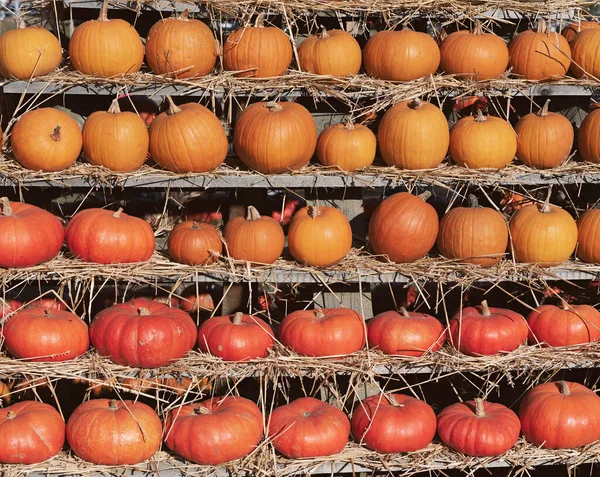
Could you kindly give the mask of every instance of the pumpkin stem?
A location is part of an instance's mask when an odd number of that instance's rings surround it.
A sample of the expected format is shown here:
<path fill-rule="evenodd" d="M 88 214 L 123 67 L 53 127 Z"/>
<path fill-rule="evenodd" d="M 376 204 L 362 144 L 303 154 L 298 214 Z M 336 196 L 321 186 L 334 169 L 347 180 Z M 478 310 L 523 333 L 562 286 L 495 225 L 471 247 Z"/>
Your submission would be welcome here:
<path fill-rule="evenodd" d="M 345 124 L 344 129 L 349 130 L 355 130 L 356 128 L 352 120 L 353 119 L 348 119 Z"/>
<path fill-rule="evenodd" d="M 199 229 L 198 223 L 195 221 L 193 221 L 192 224 L 191 228 L 196 230 Z"/>
<path fill-rule="evenodd" d="M 540 34 L 546 33 L 550 34 L 550 30 L 549 26 L 543 18 L 540 18 L 538 22 L 537 29 L 537 33 Z"/>
<path fill-rule="evenodd" d="M 16 29 L 22 29 L 26 27 L 25 21 L 24 21 L 22 17 L 18 16 L 13 17 L 15 18 Z"/>
<path fill-rule="evenodd" d="M 483 35 L 484 33 L 482 25 L 480 21 L 476 19 L 474 28 L 471 34 L 478 35 Z"/>
<path fill-rule="evenodd" d="M 481 314 L 484 316 L 490 316 L 491 314 L 491 312 L 488 305 L 487 300 L 483 300 L 481 303 L 481 307 L 482 309 Z"/>
<path fill-rule="evenodd" d="M 566 300 L 565 302 L 564 299 L 561 303 L 561 308 L 566 311 L 570 310 L 570 307 Z"/>
<path fill-rule="evenodd" d="M 57 125 L 53 131 L 50 136 L 52 140 L 56 141 L 57 142 L 61 140 L 61 135 L 60 130 L 61 132 L 61 126 L 59 125 Z"/>
<path fill-rule="evenodd" d="M 432 196 L 432 193 L 430 191 L 426 191 L 418 195 L 419 198 L 425 202 Z"/>
<path fill-rule="evenodd" d="M 178 20 L 187 21 L 189 21 L 189 15 L 190 11 L 187 7 L 181 14 L 178 18 Z"/>
<path fill-rule="evenodd" d="M 232 324 L 236 325 L 240 325 L 242 322 L 244 314 L 240 312 L 236 312 L 233 317 L 232 322 Z"/>
<path fill-rule="evenodd" d="M 141 307 L 137 309 L 138 316 L 146 316 L 150 315 L 149 309 L 145 307 Z"/>
<path fill-rule="evenodd" d="M 319 308 L 314 310 L 315 315 L 318 319 L 322 319 L 326 316 L 325 315 L 321 308 Z"/>
<path fill-rule="evenodd" d="M 475 404 L 476 408 L 475 411 L 475 415 L 478 417 L 484 417 L 485 415 L 484 400 L 481 398 L 475 398 Z"/>
<path fill-rule="evenodd" d="M 181 112 L 181 109 L 176 105 L 175 104 L 172 99 L 171 96 L 167 95 L 166 98 L 168 102 L 169 107 L 167 111 L 167 115 L 173 115 Z"/>
<path fill-rule="evenodd" d="M 2 215 L 5 216 L 9 216 L 13 215 L 13 210 L 7 197 L 2 197 L 1 199 L 0 197 L 0 202 L 2 206 Z"/>
<path fill-rule="evenodd" d="M 539 110 L 538 115 L 540 117 L 544 117 L 548 116 L 548 108 L 550 101 L 550 99 L 547 99 L 545 103 L 541 109 Z"/>
<path fill-rule="evenodd" d="M 246 221 L 255 221 L 261 219 L 261 216 L 256 208 L 252 206 L 248 206 L 247 208 L 247 212 Z"/>
<path fill-rule="evenodd" d="M 44 316 L 46 317 L 50 317 L 51 313 L 50 309 L 46 308 L 44 310 Z"/>
<path fill-rule="evenodd" d="M 565 396 L 569 396 L 571 393 L 568 382 L 561 380 L 560 383 L 560 393 Z"/>
<path fill-rule="evenodd" d="M 321 29 L 319 36 L 320 39 L 325 39 L 330 37 L 330 36 L 327 32 L 326 28 L 322 25 L 320 25 Z"/>
<path fill-rule="evenodd" d="M 116 97 L 112 102 L 107 112 L 111 114 L 117 114 L 121 113 L 121 112 L 118 100 Z"/>
<path fill-rule="evenodd" d="M 404 405 L 399 403 L 398 402 L 393 394 L 386 394 L 385 396 L 388 401 L 392 406 L 397 407 L 404 407 Z"/>
<path fill-rule="evenodd" d="M 17 415 L 13 411 L 9 411 L 6 416 L 6 419 L 14 419 Z"/>
<path fill-rule="evenodd" d="M 254 24 L 254 27 L 259 28 L 264 28 L 264 21 L 265 15 L 266 14 L 262 13 L 257 16 L 257 17 Z"/>
<path fill-rule="evenodd" d="M 416 98 L 408 103 L 407 106 L 411 109 L 416 110 L 422 108 L 424 104 L 423 103 L 419 98 Z"/>
<path fill-rule="evenodd" d="M 123 213 L 123 208 L 121 207 L 115 212 L 114 213 L 112 217 L 116 218 L 120 218 L 121 216 L 122 211 Z"/>
<path fill-rule="evenodd" d="M 278 112 L 282 110 L 283 108 L 276 102 L 270 101 L 265 104 L 265 107 L 271 112 Z"/>
<path fill-rule="evenodd" d="M 480 205 L 477 198 L 474 194 L 469 194 L 468 197 L 469 206 L 472 208 L 476 208 L 480 207 Z"/>
<path fill-rule="evenodd" d="M 551 209 L 550 208 L 550 200 L 552 189 L 552 185 L 550 185 L 548 189 L 547 197 L 540 210 L 541 213 L 549 213 Z"/>
<path fill-rule="evenodd" d="M 481 109 L 477 109 L 477 116 L 475 119 L 476 122 L 482 122 L 487 121 L 487 117 L 485 116 L 484 115 L 482 110 Z"/>
<path fill-rule="evenodd" d="M 211 413 L 211 412 L 207 407 L 201 406 L 203 407 L 198 407 L 194 409 L 194 413 L 197 415 L 206 415 Z"/>
<path fill-rule="evenodd" d="M 307 206 L 308 214 L 313 219 L 321 215 L 319 207 L 316 205 L 314 206 Z"/>
<path fill-rule="evenodd" d="M 104 0 L 99 14 L 98 21 L 108 21 L 108 15 L 107 17 L 108 9 L 108 0 Z"/>
<path fill-rule="evenodd" d="M 118 409 L 118 405 L 116 400 L 110 400 L 109 403 L 109 409 L 112 410 L 116 410 Z"/>
<path fill-rule="evenodd" d="M 409 318 L 410 316 L 408 312 L 404 306 L 401 306 L 398 311 L 399 311 L 402 316 L 406 318 Z"/>

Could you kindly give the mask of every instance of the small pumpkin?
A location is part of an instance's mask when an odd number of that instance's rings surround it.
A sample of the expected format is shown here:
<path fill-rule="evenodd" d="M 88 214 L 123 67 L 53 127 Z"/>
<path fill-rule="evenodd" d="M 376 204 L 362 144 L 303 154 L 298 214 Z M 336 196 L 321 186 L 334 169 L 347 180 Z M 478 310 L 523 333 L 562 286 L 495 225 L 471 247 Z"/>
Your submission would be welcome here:
<path fill-rule="evenodd" d="M 94 208 L 80 211 L 68 222 L 65 233 L 66 244 L 70 252 L 84 261 L 103 264 L 144 262 L 150 259 L 154 251 L 155 245 L 154 233 L 149 225 L 144 220 L 123 213 L 121 207 L 115 212 L 105 209 Z"/>
<path fill-rule="evenodd" d="M 570 44 L 580 32 L 590 29 L 600 29 L 600 24 L 596 21 L 576 21 L 569 24 L 565 27 L 561 33 Z"/>
<path fill-rule="evenodd" d="M 365 346 L 366 327 L 362 316 L 353 310 L 346 308 L 321 308 L 312 310 L 299 310 L 291 313 L 285 317 L 281 323 L 279 334 L 279 339 L 282 344 L 290 348 L 299 354 L 307 356 L 344 356 L 360 350 Z"/>
<path fill-rule="evenodd" d="M 0 298 L 0 320 L 3 318 L 7 318 L 13 315 L 15 312 L 23 307 L 23 303 L 17 300 Z"/>
<path fill-rule="evenodd" d="M 577 257 L 581 260 L 588 263 L 600 263 L 600 209 L 590 209 L 580 216 L 577 221 L 578 233 L 578 243 L 576 251 Z"/>
<path fill-rule="evenodd" d="M 550 305 L 542 305 L 531 311 L 527 318 L 529 328 L 528 339 L 530 344 L 542 344 L 546 346 L 570 346 L 600 341 L 600 312 L 590 305 L 573 305 L 563 302 L 561 307 Z"/>
<path fill-rule="evenodd" d="M 597 78 L 600 76 L 600 53 L 597 46 L 600 41 L 600 29 L 595 28 L 592 28 L 581 31 L 575 38 L 571 44 L 572 56 L 571 74 L 576 78 L 588 77 Z"/>
<path fill-rule="evenodd" d="M 589 112 L 582 122 L 578 132 L 578 151 L 580 156 L 585 160 L 594 163 L 600 163 L 600 109 L 594 109 Z"/>
<path fill-rule="evenodd" d="M 333 455 L 341 452 L 347 443 L 350 432 L 350 423 L 344 413 L 332 405 L 310 397 L 302 397 L 288 404 L 275 408 L 268 419 L 268 434 L 275 449 L 286 457 L 295 459 L 308 458 Z"/>
<path fill-rule="evenodd" d="M 284 249 L 285 237 L 281 225 L 270 216 L 261 216 L 253 206 L 248 206 L 246 217 L 236 217 L 227 222 L 223 232 L 229 256 L 236 260 L 244 260 L 254 264 L 272 264 L 280 257 Z"/>
<path fill-rule="evenodd" d="M 215 304 L 213 299 L 210 293 L 192 293 L 184 296 L 181 300 L 180 305 L 181 309 L 189 313 L 196 313 L 199 311 L 207 311 L 211 312 L 215 310 Z"/>
<path fill-rule="evenodd" d="M 320 163 L 325 166 L 334 166 L 346 171 L 352 172 L 369 166 L 373 163 L 376 154 L 377 142 L 375 135 L 369 128 L 361 124 L 354 124 L 350 119 L 344 124 L 334 124 L 326 128 L 319 136 L 317 141 L 316 152 Z"/>
<path fill-rule="evenodd" d="M 317 132 L 315 122 L 309 111 L 302 105 L 291 102 L 257 102 L 244 109 L 237 121 L 234 130 L 234 148 L 241 161 L 249 168 L 265 174 L 281 173 L 299 169 L 308 163 L 315 151 L 317 140 Z"/>
<path fill-rule="evenodd" d="M 369 347 L 379 349 L 384 353 L 390 355 L 419 357 L 428 352 L 438 351 L 443 346 L 445 339 L 444 329 L 440 321 L 434 317 L 423 313 L 409 312 L 402 306 L 398 311 L 387 311 L 379 314 L 369 320 L 367 326 Z"/>
<path fill-rule="evenodd" d="M 323 26 L 321 32 L 304 40 L 298 48 L 298 58 L 300 69 L 307 72 L 322 75 L 339 77 L 344 76 L 356 76 L 361 68 L 362 54 L 360 46 L 353 36 L 346 31 L 334 29 L 327 31 Z"/>
<path fill-rule="evenodd" d="M 440 63 L 440 51 L 434 39 L 425 33 L 405 29 L 398 31 L 379 31 L 367 41 L 363 51 L 363 62 L 365 70 L 369 75 L 380 79 L 394 81 L 408 81 L 429 76 L 435 73 Z"/>
<path fill-rule="evenodd" d="M 296 261 L 305 265 L 324 267 L 338 263 L 347 255 L 352 245 L 352 232 L 349 221 L 341 211 L 333 207 L 315 205 L 302 208 L 294 214 L 289 225 L 288 234 L 288 249 Z"/>
<path fill-rule="evenodd" d="M 28 302 L 25 306 L 25 309 L 36 308 L 48 309 L 53 310 L 69 310 L 69 308 L 63 300 L 57 296 L 55 297 L 41 297 Z"/>
<path fill-rule="evenodd" d="M 387 256 L 392 262 L 401 263 L 408 263 L 424 257 L 431 249 L 435 243 L 439 227 L 439 222 L 436 210 L 425 201 L 432 195 L 428 192 L 415 196 L 407 192 L 401 192 L 393 195 L 384 200 L 375 210 L 369 222 L 369 241 L 375 253 Z"/>
<path fill-rule="evenodd" d="M 355 406 L 351 420 L 351 428 L 354 438 L 376 452 L 385 453 L 403 453 L 416 451 L 427 447 L 432 441 L 436 433 L 436 417 L 432 408 L 426 403 L 413 397 L 399 394 L 383 394 L 367 397 Z"/>
<path fill-rule="evenodd" d="M 501 404 L 486 402 L 479 398 L 472 401 L 457 403 L 445 408 L 438 416 L 438 433 L 441 440 L 449 447 L 466 455 L 480 457 L 500 456 L 515 445 L 519 437 L 521 426 L 519 419 L 513 411 Z"/>
<path fill-rule="evenodd" d="M 64 112 L 53 108 L 40 108 L 24 113 L 14 125 L 11 132 L 10 141 L 13 153 L 20 165 L 27 169 L 46 172 L 60 171 L 73 164 L 81 153 L 82 145 L 82 134 L 76 121 Z"/>
<path fill-rule="evenodd" d="M 12 383 L 5 381 L 0 381 L 0 402 L 4 405 L 10 405 L 13 398 L 12 391 L 11 392 L 12 387 Z M 0 340 L 2 338 L 0 333 Z"/>
<path fill-rule="evenodd" d="M 68 420 L 66 430 L 67 440 L 74 454 L 82 459 L 95 464 L 108 465 L 133 465 L 149 459 L 160 447 L 162 436 L 162 428 L 161 421 L 152 408 L 143 403 L 126 400 L 120 401 L 104 399 L 94 399 L 83 403 L 76 408 Z"/>
<path fill-rule="evenodd" d="M 212 263 L 217 260 L 222 251 L 222 241 L 221 236 L 217 229 L 210 224 L 192 221 L 184 221 L 173 228 L 169 236 L 167 246 L 168 246 L 169 254 L 174 261 L 189 265 L 207 265 Z"/>
<path fill-rule="evenodd" d="M 543 169 L 557 167 L 563 163 L 569 156 L 573 146 L 574 130 L 569 120 L 561 114 L 548 112 L 549 99 L 537 114 L 530 113 L 520 118 L 514 127 L 518 139 L 516 156 L 521 162 L 534 168 Z"/>

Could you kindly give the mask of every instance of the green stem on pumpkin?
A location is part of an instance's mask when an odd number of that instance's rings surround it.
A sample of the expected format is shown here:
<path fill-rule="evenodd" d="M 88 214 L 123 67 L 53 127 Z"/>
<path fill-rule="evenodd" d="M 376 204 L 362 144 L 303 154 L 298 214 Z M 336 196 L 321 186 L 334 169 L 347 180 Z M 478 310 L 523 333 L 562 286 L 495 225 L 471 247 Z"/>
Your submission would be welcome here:
<path fill-rule="evenodd" d="M 482 398 L 475 398 L 475 404 L 476 408 L 475 411 L 475 415 L 478 417 L 483 417 L 485 416 L 485 412 L 484 401 Z"/>
<path fill-rule="evenodd" d="M 0 197 L 0 202 L 2 206 L 2 215 L 5 216 L 9 216 L 13 215 L 13 210 L 7 197 L 2 197 L 1 199 Z"/>

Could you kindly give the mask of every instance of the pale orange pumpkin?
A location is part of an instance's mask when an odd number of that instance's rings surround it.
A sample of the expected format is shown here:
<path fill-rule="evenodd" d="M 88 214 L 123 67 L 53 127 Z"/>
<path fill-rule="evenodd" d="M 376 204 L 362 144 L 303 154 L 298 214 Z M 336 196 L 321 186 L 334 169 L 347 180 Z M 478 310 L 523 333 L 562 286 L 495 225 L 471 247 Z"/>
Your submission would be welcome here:
<path fill-rule="evenodd" d="M 595 163 L 600 163 L 600 109 L 594 109 L 586 116 L 582 122 L 578 132 L 578 150 L 579 154 L 584 160 Z"/>
<path fill-rule="evenodd" d="M 565 27 L 561 33 L 566 39 L 569 43 L 573 41 L 578 34 L 583 31 L 590 29 L 600 29 L 600 23 L 593 21 L 576 21 L 569 24 Z"/>
<path fill-rule="evenodd" d="M 327 30 L 322 26 L 322 31 L 318 34 L 307 38 L 302 42 L 298 48 L 298 58 L 300 70 L 320 75 L 339 76 L 353 76 L 359 73 L 362 60 L 362 53 L 359 45 L 352 35 L 345 31 L 341 30 Z"/>
<path fill-rule="evenodd" d="M 321 164 L 328 166 L 336 166 L 345 171 L 353 171 L 367 167 L 373 163 L 376 154 L 377 142 L 375 135 L 368 127 L 360 124 L 354 124 L 350 119 L 344 124 L 335 124 L 328 127 L 319 135 L 316 148 L 317 156 Z"/>
<path fill-rule="evenodd" d="M 575 78 L 588 77 L 593 79 L 600 77 L 600 50 L 597 45 L 600 44 L 600 29 L 592 28 L 583 31 L 576 36 L 571 45 L 572 55 L 572 63 L 570 71 Z"/>
<path fill-rule="evenodd" d="M 175 226 L 169 235 L 167 243 L 169 254 L 174 261 L 189 265 L 208 265 L 216 261 L 222 252 L 222 241 L 221 236 L 217 229 L 210 224 L 191 221 L 186 221 Z"/>
<path fill-rule="evenodd" d="M 577 221 L 578 233 L 578 243 L 576 253 L 577 257 L 581 260 L 588 263 L 600 263 L 600 209 L 590 209 L 580 216 Z"/>

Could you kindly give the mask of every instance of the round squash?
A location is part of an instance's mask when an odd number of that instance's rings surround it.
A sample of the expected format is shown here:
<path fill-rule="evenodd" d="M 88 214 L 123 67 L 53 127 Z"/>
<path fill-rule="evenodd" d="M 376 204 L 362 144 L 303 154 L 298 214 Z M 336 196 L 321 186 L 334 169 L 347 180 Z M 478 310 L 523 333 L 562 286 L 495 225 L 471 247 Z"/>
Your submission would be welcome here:
<path fill-rule="evenodd" d="M 363 62 L 365 71 L 371 76 L 380 79 L 394 81 L 408 81 L 429 76 L 435 73 L 440 63 L 440 51 L 434 39 L 425 33 L 405 29 L 400 31 L 379 31 L 367 41 L 363 51 Z"/>
<path fill-rule="evenodd" d="M 518 139 L 516 156 L 521 162 L 534 168 L 545 169 L 557 167 L 563 163 L 569 156 L 573 146 L 574 130 L 569 120 L 561 114 L 548 112 L 549 99 L 544 105 L 537 114 L 530 113 L 520 118 L 515 127 L 515 131 Z"/>
<path fill-rule="evenodd" d="M 600 76 L 600 52 L 597 46 L 600 41 L 600 29 L 595 28 L 591 28 L 582 31 L 576 36 L 571 45 L 572 57 L 571 73 L 575 78 L 590 77 L 591 80 Z"/>
<path fill-rule="evenodd" d="M 600 163 L 600 109 L 594 109 L 586 116 L 582 122 L 578 132 L 578 150 L 579 154 L 584 160 L 595 163 Z"/>
<path fill-rule="evenodd" d="M 412 101 L 399 102 L 385 113 L 378 128 L 378 143 L 381 156 L 387 165 L 410 170 L 435 168 L 441 164 L 447 154 L 450 136 L 447 119 L 441 110 L 432 104 L 417 99 Z"/>
<path fill-rule="evenodd" d="M 82 145 L 82 134 L 76 121 L 66 113 L 53 108 L 39 108 L 23 114 L 13 127 L 11 132 L 10 141 L 13 153 L 17 161 L 25 168 L 37 171 L 50 172 L 62 170 L 73 164 L 81 153 Z"/>
<path fill-rule="evenodd" d="M 561 33 L 566 39 L 570 43 L 574 40 L 577 35 L 582 31 L 590 29 L 600 29 L 600 23 L 593 21 L 576 21 L 569 24 L 565 27 Z"/>
<path fill-rule="evenodd" d="M 307 109 L 299 104 L 291 102 L 259 102 L 251 105 L 244 110 L 238 119 L 234 131 L 234 147 L 237 154 L 244 164 L 249 168 L 265 174 L 281 173 L 299 169 L 308 163 L 315 151 L 317 140 L 317 130 L 313 117 Z"/>
<path fill-rule="evenodd" d="M 13 315 L 16 311 L 21 309 L 23 306 L 23 302 L 16 300 L 0 298 L 0 320 L 4 318 L 8 318 L 8 317 Z M 0 336 L 1 338 L 1 333 Z"/>
<path fill-rule="evenodd" d="M 316 149 L 317 156 L 321 164 L 325 166 L 334 166 L 346 171 L 352 172 L 369 166 L 373 163 L 376 154 L 377 142 L 375 135 L 368 127 L 360 124 L 354 124 L 350 119 L 344 124 L 334 124 L 322 131 L 318 138 Z"/>
<path fill-rule="evenodd" d="M 352 35 L 345 31 L 336 29 L 327 31 L 323 26 L 321 32 L 304 40 L 298 48 L 298 59 L 301 70 L 315 74 L 339 77 L 357 75 L 360 69 L 362 60 L 362 53 L 359 45 Z"/>
<path fill-rule="evenodd" d="M 580 216 L 577 221 L 578 233 L 578 243 L 576 251 L 576 256 L 581 260 L 588 263 L 600 263 L 600 209 L 590 209 Z"/>
<path fill-rule="evenodd" d="M 181 309 L 189 313 L 196 313 L 200 311 L 209 311 L 211 312 L 215 310 L 215 304 L 213 299 L 210 293 L 191 293 L 183 296 L 181 300 L 180 305 Z"/>
<path fill-rule="evenodd" d="M 528 340 L 531 345 L 539 344 L 555 347 L 560 346 L 570 346 L 595 342 L 600 340 L 600 312 L 590 305 L 570 305 L 564 302 L 561 307 L 550 305 L 542 305 L 531 311 L 527 318 L 529 329 Z"/>
<path fill-rule="evenodd" d="M 217 43 L 213 34 L 209 27 L 201 21 L 189 18 L 189 9 L 185 9 L 180 16 L 163 19 L 153 25 L 146 38 L 146 60 L 152 71 L 156 74 L 182 79 L 205 76 L 213 70 L 218 56 Z"/>
<path fill-rule="evenodd" d="M 432 195 L 428 192 L 415 196 L 407 192 L 400 192 L 385 199 L 375 210 L 370 220 L 368 230 L 370 244 L 376 254 L 385 255 L 393 262 L 400 263 L 409 263 L 424 257 L 431 249 L 435 243 L 439 227 L 439 222 L 436 210 L 425 201 Z"/>
<path fill-rule="evenodd" d="M 176 262 L 194 266 L 199 265 L 207 265 L 216 261 L 222 252 L 222 241 L 221 236 L 217 229 L 211 225 L 206 223 L 200 223 L 193 221 L 186 221 L 175 226 L 169 235 L 168 242 L 169 255 Z"/>

